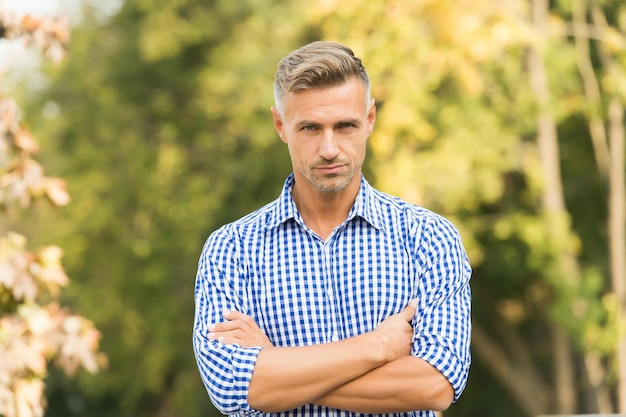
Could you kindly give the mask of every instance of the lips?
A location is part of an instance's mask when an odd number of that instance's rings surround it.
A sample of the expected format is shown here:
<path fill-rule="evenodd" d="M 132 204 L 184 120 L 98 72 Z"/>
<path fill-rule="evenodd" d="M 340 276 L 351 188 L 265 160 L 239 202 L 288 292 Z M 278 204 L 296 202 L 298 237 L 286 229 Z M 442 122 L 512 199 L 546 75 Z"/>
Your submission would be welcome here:
<path fill-rule="evenodd" d="M 321 173 L 325 175 L 330 175 L 339 174 L 342 170 L 344 166 L 345 165 L 331 165 L 329 166 L 319 166 L 315 168 L 317 170 Z"/>

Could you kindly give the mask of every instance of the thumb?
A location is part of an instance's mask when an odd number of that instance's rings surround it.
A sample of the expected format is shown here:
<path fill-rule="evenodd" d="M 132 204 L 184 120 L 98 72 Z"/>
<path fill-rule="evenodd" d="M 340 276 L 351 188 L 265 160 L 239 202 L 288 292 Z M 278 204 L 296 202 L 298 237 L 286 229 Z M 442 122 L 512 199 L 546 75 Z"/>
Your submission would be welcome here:
<path fill-rule="evenodd" d="M 417 298 L 412 298 L 402 312 L 405 317 L 407 321 L 411 321 L 416 313 L 418 302 Z"/>

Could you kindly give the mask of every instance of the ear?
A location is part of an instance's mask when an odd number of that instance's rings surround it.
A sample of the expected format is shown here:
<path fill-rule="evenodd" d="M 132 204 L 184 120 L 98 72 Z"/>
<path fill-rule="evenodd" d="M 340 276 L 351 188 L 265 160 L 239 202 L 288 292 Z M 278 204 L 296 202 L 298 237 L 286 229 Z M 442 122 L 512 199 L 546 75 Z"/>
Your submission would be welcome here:
<path fill-rule="evenodd" d="M 271 109 L 273 117 L 273 121 L 275 129 L 280 137 L 282 141 L 286 143 L 286 141 L 284 129 L 284 124 L 281 116 L 277 109 L 273 106 Z"/>
<path fill-rule="evenodd" d="M 376 110 L 375 99 L 371 98 L 368 111 L 367 117 L 368 123 L 368 127 L 367 131 L 369 136 L 372 132 L 375 124 L 376 116 Z"/>

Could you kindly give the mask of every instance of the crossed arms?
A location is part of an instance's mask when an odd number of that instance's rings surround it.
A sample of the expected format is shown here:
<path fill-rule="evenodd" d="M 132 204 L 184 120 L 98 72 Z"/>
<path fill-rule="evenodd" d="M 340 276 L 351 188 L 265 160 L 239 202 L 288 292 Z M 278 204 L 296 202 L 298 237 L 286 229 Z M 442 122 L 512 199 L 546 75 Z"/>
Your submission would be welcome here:
<path fill-rule="evenodd" d="M 326 316 L 315 308 L 327 293 L 306 292 L 305 287 L 322 288 L 315 276 L 301 275 L 302 283 L 286 273 L 281 284 L 287 292 L 293 280 L 295 304 L 302 302 L 303 308 L 290 306 L 290 300 L 273 299 L 273 281 L 266 282 L 255 270 L 250 271 L 247 256 L 255 253 L 248 240 L 223 231 L 207 242 L 200 260 L 196 285 L 196 314 L 194 322 L 194 350 L 201 376 L 213 403 L 224 414 L 259 411 L 272 412 L 292 410 L 308 404 L 363 413 L 382 414 L 398 412 L 445 409 L 460 396 L 465 386 L 470 363 L 471 299 L 469 284 L 471 269 L 457 233 L 448 223 L 440 221 L 419 229 L 420 242 L 414 252 L 404 254 L 395 260 L 397 265 L 411 265 L 385 280 L 404 290 L 385 294 L 381 305 L 371 300 L 363 304 L 353 297 L 345 308 L 356 327 L 345 332 L 349 337 L 337 342 L 324 343 L 334 330 L 315 320 Z M 419 306 L 410 305 L 398 313 L 388 316 L 391 302 L 395 312 L 409 297 L 417 297 Z M 371 282 L 371 287 L 354 289 L 356 298 L 383 289 Z M 264 263 L 283 262 L 286 255 L 270 257 L 277 251 L 266 251 Z M 406 255 L 417 261 L 409 264 Z"/>
<path fill-rule="evenodd" d="M 312 346 L 288 347 L 274 347 L 251 317 L 235 311 L 224 312 L 225 321 L 209 327 L 208 338 L 228 345 L 236 344 L 242 347 L 263 347 L 258 356 L 249 386 L 248 403 L 254 409 L 265 412 L 276 412 L 289 410 L 310 403 L 335 408 L 366 413 L 386 413 L 422 410 L 445 410 L 454 399 L 454 390 L 442 373 L 425 361 L 410 355 L 414 333 L 410 322 L 416 312 L 416 305 L 413 301 L 402 311 L 385 319 L 373 331 L 340 341 Z"/>

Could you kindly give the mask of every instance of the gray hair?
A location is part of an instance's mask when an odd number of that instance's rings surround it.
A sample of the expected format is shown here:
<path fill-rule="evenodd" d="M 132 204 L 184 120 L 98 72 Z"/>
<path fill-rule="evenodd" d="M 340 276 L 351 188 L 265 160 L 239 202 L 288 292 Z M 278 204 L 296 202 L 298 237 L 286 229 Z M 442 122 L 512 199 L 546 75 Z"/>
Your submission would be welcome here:
<path fill-rule="evenodd" d="M 274 79 L 274 88 L 275 104 L 278 112 L 282 114 L 282 101 L 286 93 L 306 89 L 324 88 L 341 85 L 353 77 L 357 77 L 366 89 L 366 107 L 370 100 L 370 79 L 360 59 L 356 57 L 351 49 L 341 44 L 333 42 L 317 41 L 306 45 L 292 52 L 280 61 Z"/>

